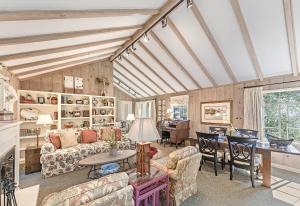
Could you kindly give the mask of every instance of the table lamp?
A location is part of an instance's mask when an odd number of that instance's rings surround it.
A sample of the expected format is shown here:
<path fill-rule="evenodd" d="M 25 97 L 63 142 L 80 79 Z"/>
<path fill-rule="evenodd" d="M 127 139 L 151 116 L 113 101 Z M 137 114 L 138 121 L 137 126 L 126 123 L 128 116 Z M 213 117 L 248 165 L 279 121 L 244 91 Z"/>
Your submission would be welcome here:
<path fill-rule="evenodd" d="M 143 176 L 150 173 L 150 156 L 149 158 L 148 153 L 150 150 L 150 141 L 154 141 L 160 139 L 160 136 L 155 125 L 154 121 L 150 118 L 137 118 L 134 122 L 132 126 L 129 131 L 128 136 L 130 139 L 137 142 L 137 172 L 138 174 Z"/>
<path fill-rule="evenodd" d="M 38 119 L 36 123 L 38 125 L 43 125 L 44 128 L 46 128 L 46 125 L 49 125 L 53 123 L 53 121 L 50 114 L 46 114 L 44 115 L 40 115 L 39 114 Z M 37 133 L 37 149 L 39 145 L 39 140 L 38 131 Z"/>

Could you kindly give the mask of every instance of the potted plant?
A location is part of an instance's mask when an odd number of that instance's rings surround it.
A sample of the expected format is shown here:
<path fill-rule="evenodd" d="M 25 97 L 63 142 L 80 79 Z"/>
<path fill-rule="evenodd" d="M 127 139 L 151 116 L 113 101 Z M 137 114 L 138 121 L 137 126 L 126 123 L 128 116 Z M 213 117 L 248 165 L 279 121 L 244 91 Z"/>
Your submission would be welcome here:
<path fill-rule="evenodd" d="M 116 133 L 112 132 L 108 141 L 108 143 L 110 146 L 110 154 L 114 156 L 117 155 L 117 150 L 118 150 L 117 146 L 117 142 L 115 138 L 115 134 Z"/>

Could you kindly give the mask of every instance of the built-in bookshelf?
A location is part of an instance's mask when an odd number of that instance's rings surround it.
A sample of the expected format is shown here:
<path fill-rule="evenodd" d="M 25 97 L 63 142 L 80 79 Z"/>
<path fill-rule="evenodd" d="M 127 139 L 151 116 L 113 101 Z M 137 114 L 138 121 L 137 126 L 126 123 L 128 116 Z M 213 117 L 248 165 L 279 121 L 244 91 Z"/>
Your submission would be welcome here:
<path fill-rule="evenodd" d="M 37 129 L 40 129 L 39 134 L 39 144 L 42 145 L 44 141 L 44 135 L 47 129 L 80 128 L 86 127 L 93 128 L 97 128 L 107 126 L 115 126 L 115 98 L 113 97 L 78 94 L 59 93 L 24 90 L 19 90 L 18 95 L 19 99 L 18 104 L 18 120 L 22 122 L 20 129 L 20 149 L 21 147 L 20 154 L 21 163 L 24 162 L 25 150 L 26 146 L 32 146 L 36 145 Z M 36 125 L 38 114 L 50 114 L 53 120 L 53 124 L 44 128 L 39 125 Z"/>

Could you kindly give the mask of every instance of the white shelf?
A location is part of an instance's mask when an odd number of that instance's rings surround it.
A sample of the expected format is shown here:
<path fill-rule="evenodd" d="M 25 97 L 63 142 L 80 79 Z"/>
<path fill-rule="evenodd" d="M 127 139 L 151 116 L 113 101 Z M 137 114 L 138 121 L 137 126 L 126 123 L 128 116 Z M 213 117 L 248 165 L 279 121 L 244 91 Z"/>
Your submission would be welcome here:
<path fill-rule="evenodd" d="M 84 107 L 88 107 L 91 105 L 77 104 L 61 104 L 61 106 L 75 106 Z"/>
<path fill-rule="evenodd" d="M 35 123 L 38 121 L 36 120 L 21 120 L 23 124 L 24 123 Z M 58 120 L 53 120 L 53 122 L 58 122 Z"/>
<path fill-rule="evenodd" d="M 30 104 L 22 103 L 24 104 L 20 104 L 20 106 L 42 106 L 49 107 L 49 106 L 53 107 L 57 107 L 59 105 L 55 104 Z"/>
<path fill-rule="evenodd" d="M 61 118 L 61 120 L 76 119 L 88 119 L 91 117 L 63 117 L 65 118 Z"/>
<path fill-rule="evenodd" d="M 110 125 L 114 125 L 116 123 L 96 123 L 91 125 L 95 126 L 99 126 L 105 124 Z"/>
<path fill-rule="evenodd" d="M 94 117 L 114 117 L 114 115 L 91 115 Z"/>
<path fill-rule="evenodd" d="M 108 106 L 93 106 L 93 109 L 114 109 L 114 107 Z"/>
<path fill-rule="evenodd" d="M 20 139 L 34 139 L 38 136 L 36 135 L 31 135 L 27 136 L 20 136 Z M 44 135 L 39 135 L 39 138 L 44 138 Z"/>

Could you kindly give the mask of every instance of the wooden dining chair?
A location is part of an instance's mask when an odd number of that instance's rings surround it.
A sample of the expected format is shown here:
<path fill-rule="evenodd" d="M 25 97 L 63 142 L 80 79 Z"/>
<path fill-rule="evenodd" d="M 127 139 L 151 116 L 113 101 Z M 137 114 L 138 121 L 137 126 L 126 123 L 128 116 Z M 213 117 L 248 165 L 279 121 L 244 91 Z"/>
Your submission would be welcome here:
<path fill-rule="evenodd" d="M 237 128 L 236 130 L 235 128 L 236 136 L 247 137 L 253 137 L 257 138 L 258 132 L 259 131 L 247 129 Z"/>
<path fill-rule="evenodd" d="M 214 163 L 214 166 L 215 176 L 217 176 L 217 163 L 221 163 L 222 169 L 223 171 L 225 164 L 225 162 L 223 153 L 218 151 L 218 140 L 219 134 L 207 133 L 196 132 L 198 140 L 199 146 L 199 152 L 202 153 L 202 157 L 199 170 L 201 170 L 202 164 L 203 166 L 204 161 L 210 161 Z"/>
<path fill-rule="evenodd" d="M 209 129 L 209 133 L 213 133 L 220 134 L 224 136 L 226 135 L 227 129 L 228 128 L 222 127 L 218 127 L 210 126 Z"/>
<path fill-rule="evenodd" d="M 250 137 L 248 138 L 231 136 L 227 136 L 228 143 L 230 155 L 229 159 L 230 171 L 230 180 L 232 180 L 233 174 L 233 167 L 235 167 L 248 170 L 250 171 L 250 177 L 253 189 L 255 187 L 254 180 L 254 172 L 256 172 L 256 176 L 258 174 L 259 166 L 259 159 L 255 155 L 256 146 L 257 142 L 257 138 Z"/>

